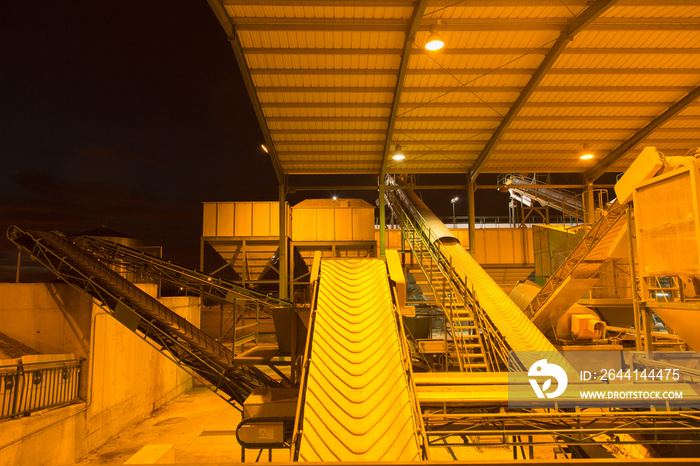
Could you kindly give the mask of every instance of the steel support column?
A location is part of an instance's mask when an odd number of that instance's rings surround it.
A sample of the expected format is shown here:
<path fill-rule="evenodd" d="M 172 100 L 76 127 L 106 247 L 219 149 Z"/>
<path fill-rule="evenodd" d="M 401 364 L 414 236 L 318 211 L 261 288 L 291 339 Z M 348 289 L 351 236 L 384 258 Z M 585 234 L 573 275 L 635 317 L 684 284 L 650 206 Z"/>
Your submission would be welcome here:
<path fill-rule="evenodd" d="M 476 249 L 475 240 L 475 195 L 476 185 L 474 181 L 469 181 L 467 188 L 468 219 L 469 239 L 469 251 L 474 258 Z"/>
<path fill-rule="evenodd" d="M 288 243 L 286 234 L 287 228 L 286 195 L 286 182 L 282 181 L 279 185 L 279 268 L 279 299 L 287 299 L 288 295 L 288 275 L 287 258 L 288 260 L 287 247 Z"/>
<path fill-rule="evenodd" d="M 379 181 L 379 216 L 380 236 L 378 256 L 382 258 L 385 256 L 386 240 L 386 222 L 385 207 L 386 203 L 385 196 L 385 189 L 384 180 L 382 176 Z"/>

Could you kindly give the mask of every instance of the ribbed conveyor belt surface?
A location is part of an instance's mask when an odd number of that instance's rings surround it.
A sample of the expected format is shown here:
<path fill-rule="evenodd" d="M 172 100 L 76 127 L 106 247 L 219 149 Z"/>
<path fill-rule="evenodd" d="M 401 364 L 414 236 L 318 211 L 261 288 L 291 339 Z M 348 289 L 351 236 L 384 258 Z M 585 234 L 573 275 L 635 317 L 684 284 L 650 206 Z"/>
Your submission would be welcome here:
<path fill-rule="evenodd" d="M 392 305 L 391 293 L 384 262 L 376 259 L 323 260 L 319 284 L 304 396 L 298 459 L 302 461 L 412 461 L 421 459 L 419 424 L 415 411 L 414 390 L 404 356 L 400 331 Z"/>
<path fill-rule="evenodd" d="M 517 306 L 459 243 L 440 245 L 447 256 L 452 258 L 452 264 L 455 270 L 465 282 L 471 284 L 481 307 L 513 351 L 556 351 L 556 349 L 543 334 Z"/>

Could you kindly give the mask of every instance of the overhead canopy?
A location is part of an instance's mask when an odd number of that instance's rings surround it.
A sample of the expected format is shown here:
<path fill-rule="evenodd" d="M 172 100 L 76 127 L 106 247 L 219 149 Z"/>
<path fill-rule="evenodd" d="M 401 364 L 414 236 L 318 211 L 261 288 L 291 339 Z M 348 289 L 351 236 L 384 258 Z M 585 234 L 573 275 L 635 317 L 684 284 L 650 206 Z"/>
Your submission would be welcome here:
<path fill-rule="evenodd" d="M 623 172 L 643 146 L 652 145 L 667 155 L 681 155 L 700 142 L 700 0 L 471 0 L 389 1 L 247 0 L 209 0 L 233 47 L 279 177 L 293 174 L 386 173 L 466 173 L 473 179 L 480 173 L 523 172 L 583 172 L 591 181 L 606 171 Z M 422 48 L 432 28 L 444 36 L 445 48 L 431 53 Z M 398 143 L 407 157 L 395 162 L 391 157 Z M 596 155 L 591 161 L 579 159 L 584 147 Z"/>

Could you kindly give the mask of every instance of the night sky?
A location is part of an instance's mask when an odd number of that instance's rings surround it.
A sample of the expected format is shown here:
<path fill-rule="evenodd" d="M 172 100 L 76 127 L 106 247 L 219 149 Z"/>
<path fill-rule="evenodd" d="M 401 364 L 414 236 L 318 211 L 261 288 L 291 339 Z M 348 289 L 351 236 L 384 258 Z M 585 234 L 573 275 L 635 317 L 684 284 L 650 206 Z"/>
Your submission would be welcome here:
<path fill-rule="evenodd" d="M 0 151 L 3 163 L 0 169 L 0 200 L 2 236 L 0 240 L 0 281 L 14 280 L 17 248 L 4 237 L 7 226 L 14 224 L 24 229 L 58 230 L 71 235 L 103 226 L 143 240 L 148 244 L 164 246 L 164 258 L 193 267 L 197 267 L 203 201 L 277 200 L 277 184 L 271 164 L 259 146 L 263 140 L 231 48 L 219 23 L 205 0 L 128 0 L 116 2 L 26 0 L 0 2 Z M 450 198 L 458 193 L 442 192 L 437 215 L 451 215 Z M 507 195 L 484 191 L 483 199 L 498 197 L 499 214 L 507 216 Z M 303 197 L 325 197 L 329 193 L 304 193 L 289 197 L 292 205 Z M 361 197 L 376 198 L 376 192 L 364 192 Z M 363 177 L 365 185 L 373 177 Z M 477 204 L 477 215 L 484 209 Z"/>
<path fill-rule="evenodd" d="M 195 267 L 198 263 L 202 201 L 276 200 L 277 184 L 271 163 L 259 149 L 262 137 L 227 38 L 206 2 L 162 0 L 106 2 L 48 1 L 0 1 L 0 103 L 1 133 L 0 201 L 2 236 L 0 243 L 2 280 L 13 279 L 17 248 L 5 238 L 6 227 L 12 224 L 28 229 L 59 230 L 69 235 L 103 226 L 164 247 L 164 257 Z"/>

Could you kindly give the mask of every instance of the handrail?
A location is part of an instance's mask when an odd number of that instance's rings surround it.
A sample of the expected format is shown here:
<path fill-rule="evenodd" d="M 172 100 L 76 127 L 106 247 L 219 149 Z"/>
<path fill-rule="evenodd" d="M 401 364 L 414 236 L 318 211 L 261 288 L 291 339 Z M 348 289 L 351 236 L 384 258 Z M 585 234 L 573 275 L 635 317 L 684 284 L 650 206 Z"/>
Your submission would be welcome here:
<path fill-rule="evenodd" d="M 20 363 L 12 365 L 0 366 L 0 420 L 8 418 L 14 418 L 44 409 L 62 406 L 79 400 L 80 378 L 82 359 L 70 359 L 70 360 L 30 363 Z"/>
<path fill-rule="evenodd" d="M 407 228 L 417 232 L 422 241 L 445 278 L 445 282 L 450 288 L 452 296 L 459 297 L 472 311 L 480 340 L 484 349 L 487 367 L 491 370 L 498 370 L 499 365 L 507 365 L 509 348 L 506 342 L 479 303 L 476 291 L 464 271 L 460 274 L 455 270 L 451 261 L 446 258 L 439 246 L 439 240 L 420 213 L 401 190 L 387 190 L 388 204 L 392 210 L 396 209 L 395 214 L 399 221 L 403 221 L 402 228 Z M 451 314 L 452 305 L 445 306 L 443 301 L 443 308 Z M 457 354 L 460 359 L 460 367 L 464 366 L 462 356 L 458 350 Z M 416 255 L 412 244 L 408 244 L 412 251 Z M 488 344 L 484 345 L 483 338 L 487 338 Z M 452 323 L 453 315 L 447 315 Z M 457 332 L 453 332 L 454 339 Z"/>

